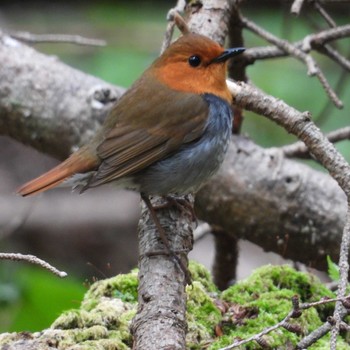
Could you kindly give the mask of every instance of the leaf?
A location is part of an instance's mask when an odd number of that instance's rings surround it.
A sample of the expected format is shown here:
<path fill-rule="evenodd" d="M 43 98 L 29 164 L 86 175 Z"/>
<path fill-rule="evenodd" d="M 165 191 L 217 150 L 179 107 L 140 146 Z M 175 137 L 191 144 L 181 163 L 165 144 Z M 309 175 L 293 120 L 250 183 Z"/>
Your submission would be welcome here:
<path fill-rule="evenodd" d="M 328 276 L 334 281 L 338 281 L 340 278 L 339 266 L 335 263 L 334 263 L 330 257 L 330 256 L 327 255 L 328 274 Z"/>

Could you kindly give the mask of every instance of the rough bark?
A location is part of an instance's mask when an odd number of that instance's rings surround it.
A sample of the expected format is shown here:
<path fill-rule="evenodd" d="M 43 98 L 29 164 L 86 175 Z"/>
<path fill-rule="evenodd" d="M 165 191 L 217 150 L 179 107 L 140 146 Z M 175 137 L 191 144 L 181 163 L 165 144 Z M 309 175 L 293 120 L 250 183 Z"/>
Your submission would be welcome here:
<path fill-rule="evenodd" d="M 326 260 L 324 255 L 331 255 L 335 260 L 339 255 L 339 243 L 345 222 L 346 210 L 346 197 L 336 182 L 327 174 L 313 169 L 298 162 L 285 158 L 279 149 L 264 149 L 256 145 L 250 140 L 239 136 L 235 136 L 223 165 L 216 177 L 203 187 L 196 197 L 196 212 L 200 218 L 212 224 L 222 226 L 227 233 L 234 232 L 239 238 L 246 239 L 257 244 L 267 251 L 272 251 L 280 254 L 284 257 L 304 263 L 320 269 L 325 269 Z"/>
<path fill-rule="evenodd" d="M 189 15 L 188 25 L 192 32 L 199 33 L 208 36 L 213 40 L 223 45 L 228 32 L 228 25 L 231 14 L 232 1 L 222 0 L 207 0 L 205 1 L 198 1 L 190 2 L 186 10 L 188 17 Z"/>
<path fill-rule="evenodd" d="M 341 193 L 329 188 L 340 199 L 329 206 L 329 192 L 321 191 L 327 186 L 332 187 L 332 180 L 310 171 L 309 176 L 304 179 L 301 175 L 309 168 L 300 166 L 297 170 L 289 163 L 280 158 L 278 152 L 262 151 L 258 160 L 253 157 L 250 175 L 262 171 L 266 177 L 262 180 L 251 176 L 243 182 L 243 178 L 232 173 L 235 165 L 230 164 L 228 173 L 232 176 L 225 180 L 219 176 L 211 186 L 216 196 L 222 181 L 225 186 L 221 192 L 222 196 L 216 204 L 215 199 L 209 196 L 208 185 L 204 187 L 198 200 L 198 204 L 202 217 L 209 218 L 209 213 L 216 212 L 210 220 L 214 221 L 222 215 L 220 225 L 224 227 L 225 219 L 232 217 L 234 208 L 241 216 L 241 221 L 234 224 L 247 225 L 253 234 L 249 239 L 254 240 L 260 234 L 263 238 L 261 243 L 265 249 L 272 249 L 276 246 L 281 247 L 281 251 L 285 257 L 291 246 L 304 256 L 310 256 L 310 246 L 321 250 L 332 246 L 329 239 L 335 235 L 330 229 L 331 225 L 326 219 L 322 228 L 312 222 L 305 221 L 314 215 L 318 219 L 329 210 L 338 219 L 343 220 L 343 213 L 336 204 L 344 208 Z M 49 60 L 25 49 L 28 56 L 20 54 L 18 61 L 11 59 L 18 47 L 24 46 L 2 35 L 0 44 L 5 53 L 0 59 L 9 74 L 0 76 L 0 102 L 1 132 L 21 140 L 60 158 L 64 157 L 78 145 L 86 141 L 91 134 L 88 130 L 95 130 L 100 123 L 108 104 L 116 99 L 117 95 L 112 93 L 113 87 L 109 86 L 105 89 L 95 88 L 98 81 L 91 77 L 85 82 L 83 74 L 67 68 L 69 73 L 62 78 L 66 67 L 55 60 Z M 134 322 L 134 332 L 140 334 L 136 338 L 136 347 L 150 349 L 149 338 L 143 337 L 152 327 L 151 337 L 156 343 L 155 348 L 184 348 L 184 337 L 185 333 L 183 275 L 173 280 L 177 266 L 173 261 L 168 265 L 168 258 L 161 254 L 151 257 L 147 254 L 154 245 L 142 247 L 145 242 L 155 243 L 155 230 L 148 216 L 148 212 L 144 210 L 140 230 L 141 239 L 140 286 L 140 307 L 139 314 Z M 309 122 L 308 114 L 294 122 L 283 108 L 279 113 L 285 115 L 287 120 L 292 126 L 290 131 L 302 138 L 306 133 L 311 135 L 308 145 L 314 154 L 335 177 L 346 192 L 350 192 L 346 177 L 341 170 L 347 167 L 341 158 L 326 144 L 327 148 L 317 146 L 324 146 L 323 140 Z M 227 31 L 226 22 L 230 2 L 222 1 L 206 1 L 191 12 L 190 25 L 193 30 L 212 37 L 222 43 Z M 183 217 L 166 210 L 161 216 L 163 227 L 172 228 L 175 222 L 181 222 L 184 236 L 177 231 L 175 237 L 181 243 L 170 240 L 172 249 L 177 250 L 176 246 L 189 246 L 191 231 L 188 218 Z M 273 118 L 278 107 L 266 98 L 263 105 L 254 109 Z M 258 96 L 246 96 L 244 88 L 236 95 L 236 102 L 242 107 L 251 109 L 251 101 Z M 229 154 L 245 153 L 259 155 L 258 148 L 253 144 L 244 144 L 236 150 L 231 150 Z M 274 227 L 269 220 L 274 214 L 278 220 L 278 235 L 266 236 L 266 231 L 271 232 Z M 312 193 L 320 191 L 324 207 L 314 212 L 315 203 L 320 204 L 319 198 L 313 198 Z M 232 185 L 231 181 L 235 182 L 236 187 L 241 188 L 242 198 L 231 196 Z M 165 338 L 159 339 L 153 338 L 169 331 L 174 331 L 169 342 Z M 155 288 L 148 278 L 151 273 L 159 276 Z M 35 61 L 39 61 L 39 69 L 36 65 L 22 66 L 23 62 Z M 94 118 L 84 119 L 81 114 L 86 111 Z M 66 99 L 67 96 L 78 97 L 79 103 Z M 59 86 L 37 80 L 37 76 L 42 77 L 44 81 L 58 83 Z M 154 313 L 156 309 L 161 311 L 163 320 Z M 292 196 L 298 199 L 294 205 L 290 204 Z M 323 241 L 316 239 L 325 235 L 327 247 Z M 14 75 L 16 79 L 15 89 L 11 89 Z M 311 193 L 311 200 L 302 196 L 306 193 Z M 245 207 L 244 197 L 249 197 L 250 201 Z M 63 122 L 55 123 L 56 119 L 63 117 Z M 301 205 L 307 208 L 305 212 L 300 210 Z M 48 74 L 54 66 L 52 77 Z M 160 300 L 155 299 L 156 294 L 161 296 Z M 164 327 L 159 331 L 157 323 Z M 255 196 L 253 192 L 254 188 L 259 195 Z M 171 287 L 172 293 L 168 292 L 167 287 Z M 163 322 L 169 317 L 169 324 Z M 17 96 L 17 90 L 23 93 Z M 310 134 L 316 132 L 316 138 Z M 32 99 L 33 105 L 27 102 Z M 246 89 L 250 95 L 252 90 Z M 171 308 L 179 305 L 179 309 Z M 197 24 L 194 18 L 199 18 Z M 247 213 L 253 214 L 247 218 Z"/>
<path fill-rule="evenodd" d="M 132 323 L 132 332 L 134 336 L 134 345 L 136 349 L 156 350 L 161 349 L 185 349 L 186 325 L 186 310 L 185 275 L 181 268 L 187 268 L 187 254 L 192 248 L 192 228 L 190 224 L 191 213 L 182 212 L 180 216 L 177 208 L 157 210 L 157 215 L 168 239 L 169 244 L 172 250 L 181 261 L 182 267 L 175 261 L 173 256 L 167 254 L 163 245 L 159 239 L 159 234 L 154 222 L 150 216 L 149 211 L 143 206 L 139 227 L 139 267 L 138 312 Z M 164 204 L 164 200 L 157 198 L 152 204 L 157 205 Z"/>
<path fill-rule="evenodd" d="M 13 44 L 13 39 L 3 36 L 0 42 L 0 57 L 2 68 L 0 73 L 2 77 L 13 76 L 14 71 L 23 72 L 26 66 L 33 66 L 38 67 L 45 62 L 44 68 L 33 71 L 26 70 L 26 75 L 19 74 L 21 83 L 17 85 L 17 80 L 0 79 L 0 91 L 10 91 L 7 95 L 1 94 L 0 103 L 1 118 L 0 131 L 4 134 L 12 136 L 15 124 L 24 132 L 17 135 L 17 139 L 39 149 L 44 149 L 46 153 L 58 158 L 66 157 L 75 147 L 92 134 L 99 125 L 97 121 L 91 123 L 87 117 L 81 120 L 81 116 L 94 116 L 99 120 L 92 110 L 91 105 L 87 102 L 89 94 L 96 86 L 108 86 L 113 90 L 120 91 L 118 87 L 113 87 L 81 72 L 75 70 L 61 63 L 56 59 L 51 59 L 20 43 Z M 319 231 L 307 230 L 302 234 L 293 236 L 297 247 L 313 242 L 312 237 L 322 232 L 332 232 L 326 236 L 335 241 L 340 237 L 345 209 L 340 205 L 329 205 L 330 196 L 340 203 L 344 197 L 338 189 L 334 192 L 326 192 L 331 188 L 336 188 L 332 179 L 325 175 L 322 179 L 324 185 L 318 186 L 318 176 L 313 175 L 317 172 L 304 165 L 302 172 L 309 173 L 308 180 L 309 185 L 304 188 L 304 198 L 311 198 L 315 192 L 315 188 L 321 189 L 318 195 L 317 201 L 299 200 L 298 205 L 292 210 L 297 216 L 286 215 L 275 217 L 269 212 L 270 206 L 259 206 L 260 210 L 253 210 L 256 206 L 250 206 L 248 211 L 240 210 L 238 198 L 244 199 L 249 197 L 244 187 L 232 188 L 232 182 L 224 192 L 233 191 L 237 199 L 235 206 L 225 210 L 226 217 L 220 214 L 226 202 L 225 198 L 211 197 L 221 180 L 222 172 L 210 182 L 200 194 L 200 203 L 209 203 L 216 198 L 217 210 L 216 215 L 227 221 L 231 216 L 235 218 L 235 228 L 260 223 L 252 236 L 242 232 L 242 236 L 259 243 L 266 250 L 271 250 L 282 252 L 273 242 L 264 238 L 267 231 L 262 224 L 268 217 L 270 221 L 269 227 L 279 227 L 280 237 L 284 240 L 285 233 L 295 226 L 296 219 L 300 214 L 314 212 L 316 216 L 313 220 Z M 268 157 L 263 149 L 249 142 L 250 151 L 240 147 L 241 151 L 238 158 L 234 144 L 229 151 L 228 159 L 236 159 L 228 166 L 226 162 L 227 178 L 230 174 L 241 173 L 244 168 L 251 169 L 249 172 L 251 188 L 257 188 L 259 184 L 253 182 L 257 180 L 254 175 L 260 158 Z M 48 77 L 55 82 L 47 85 L 45 91 L 46 96 L 54 96 L 56 90 L 63 91 L 69 86 L 74 86 L 77 75 L 81 75 L 81 95 L 86 97 L 80 99 L 70 93 L 73 104 L 82 103 L 78 114 L 74 108 L 62 109 L 63 113 L 53 113 L 59 108 L 59 102 L 52 98 L 39 99 L 37 95 L 29 93 L 30 89 L 34 81 L 44 81 Z M 9 102 L 19 96 L 25 97 L 25 104 L 36 108 L 29 118 L 20 113 L 9 107 Z M 293 167 L 280 167 L 279 172 L 280 178 L 294 180 L 290 172 L 302 173 L 294 168 L 300 169 L 297 162 L 293 162 Z M 61 137 L 40 137 L 40 142 L 36 139 L 29 137 L 29 133 L 25 133 L 26 129 L 32 130 L 35 124 L 35 132 L 39 135 L 43 134 L 56 135 L 59 128 Z M 263 167 L 259 166 L 259 175 L 266 178 L 266 182 L 273 181 L 273 174 L 268 166 Z M 290 196 L 279 196 L 278 208 L 289 208 Z M 201 217 L 213 221 L 214 211 L 208 207 L 205 212 L 200 208 Z M 256 193 L 253 203 L 265 203 L 264 197 L 270 194 L 262 191 Z M 336 255 L 334 245 L 320 246 L 320 252 L 324 249 L 324 254 Z M 319 239 L 311 245 L 305 245 L 305 250 L 318 250 Z M 85 136 L 78 140 L 77 136 L 71 137 L 72 133 L 79 135 L 78 130 L 85 130 Z M 319 215 L 313 210 L 316 202 L 318 208 L 328 208 Z M 301 254 L 295 258 L 300 261 L 307 260 Z M 332 217 L 333 225 L 330 230 L 328 217 Z M 242 157 L 257 152 L 257 157 Z M 247 220 L 246 214 L 250 212 L 253 219 Z M 289 183 L 285 179 L 285 185 L 291 187 L 294 182 Z M 232 181 L 236 183 L 240 177 L 235 177 Z M 255 220 L 253 213 L 259 215 Z M 310 237 L 304 242 L 306 235 Z M 14 57 L 13 61 L 7 57 Z M 284 160 L 283 163 L 292 164 Z M 59 75 L 66 78 L 62 80 Z M 213 186 L 214 190 L 208 190 Z M 259 217 L 265 220 L 260 221 Z"/>
<path fill-rule="evenodd" d="M 72 68 L 59 61 L 56 57 L 44 55 L 0 32 L 0 60 L 1 64 L 0 77 L 0 133 L 9 136 L 34 147 L 57 158 L 63 159 L 79 146 L 87 142 L 94 132 L 101 124 L 108 109 L 117 99 L 124 90 Z"/>

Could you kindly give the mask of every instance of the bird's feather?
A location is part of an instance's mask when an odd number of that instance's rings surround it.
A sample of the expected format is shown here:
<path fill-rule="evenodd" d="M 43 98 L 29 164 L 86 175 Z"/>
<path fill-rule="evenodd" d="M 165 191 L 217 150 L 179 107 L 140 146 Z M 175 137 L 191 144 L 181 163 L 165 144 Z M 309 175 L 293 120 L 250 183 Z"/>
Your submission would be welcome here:
<path fill-rule="evenodd" d="M 73 154 L 66 160 L 58 165 L 54 168 L 42 175 L 38 177 L 20 187 L 17 191 L 20 195 L 25 196 L 36 194 L 57 186 L 73 175 L 77 173 L 83 173 L 87 171 L 91 171 L 92 169 L 96 168 L 100 161 L 89 151 L 87 147 L 83 147 L 77 152 Z"/>
<path fill-rule="evenodd" d="M 136 84 L 115 107 L 111 114 L 118 117 L 114 118 L 115 123 L 110 125 L 111 130 L 107 132 L 103 142 L 97 146 L 97 156 L 103 161 L 87 186 L 93 187 L 116 180 L 123 176 L 130 175 L 143 169 L 153 163 L 167 156 L 186 143 L 192 142 L 203 134 L 207 120 L 208 106 L 204 99 L 199 95 L 177 91 L 168 88 L 153 78 L 147 81 L 153 81 L 152 85 Z M 138 114 L 141 118 L 132 118 Z M 141 96 L 144 101 L 137 101 Z M 156 103 L 148 103 L 153 99 Z M 148 118 L 151 114 L 153 118 Z M 110 121 L 106 121 L 107 126 Z"/>

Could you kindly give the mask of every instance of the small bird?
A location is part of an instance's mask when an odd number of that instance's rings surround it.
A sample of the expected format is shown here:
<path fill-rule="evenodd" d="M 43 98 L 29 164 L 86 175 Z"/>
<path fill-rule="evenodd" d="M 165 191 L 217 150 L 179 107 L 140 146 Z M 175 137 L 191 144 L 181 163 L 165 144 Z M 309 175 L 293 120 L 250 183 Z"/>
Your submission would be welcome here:
<path fill-rule="evenodd" d="M 23 196 L 33 195 L 50 189 L 63 183 L 80 187 L 81 191 L 108 183 L 116 183 L 119 187 L 139 191 L 143 196 L 156 195 L 184 194 L 195 191 L 216 172 L 223 160 L 231 136 L 232 114 L 231 107 L 232 97 L 226 84 L 226 63 L 228 59 L 243 52 L 244 48 L 225 49 L 205 36 L 190 33 L 181 37 L 175 42 L 155 61 L 117 102 L 112 108 L 102 127 L 89 142 L 56 167 L 19 188 L 18 193 Z"/>

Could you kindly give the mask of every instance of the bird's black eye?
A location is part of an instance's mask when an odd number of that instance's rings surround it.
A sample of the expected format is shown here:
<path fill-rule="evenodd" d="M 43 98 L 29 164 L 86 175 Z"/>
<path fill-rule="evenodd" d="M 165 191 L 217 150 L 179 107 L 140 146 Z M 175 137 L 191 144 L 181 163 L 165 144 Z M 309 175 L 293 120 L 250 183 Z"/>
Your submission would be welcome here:
<path fill-rule="evenodd" d="M 198 55 L 194 55 L 189 57 L 188 61 L 190 65 L 190 66 L 194 67 L 198 67 L 201 63 L 201 60 L 199 56 Z"/>

